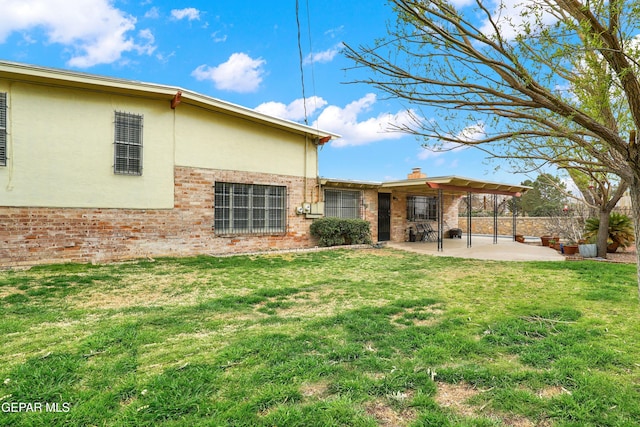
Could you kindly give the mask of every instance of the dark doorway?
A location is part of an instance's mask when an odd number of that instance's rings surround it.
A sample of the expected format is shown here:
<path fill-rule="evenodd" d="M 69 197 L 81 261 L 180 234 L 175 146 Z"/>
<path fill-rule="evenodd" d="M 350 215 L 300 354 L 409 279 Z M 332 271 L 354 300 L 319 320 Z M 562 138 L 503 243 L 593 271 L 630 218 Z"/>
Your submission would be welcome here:
<path fill-rule="evenodd" d="M 387 193 L 378 193 L 378 241 L 390 241 L 391 225 L 391 194 Z"/>

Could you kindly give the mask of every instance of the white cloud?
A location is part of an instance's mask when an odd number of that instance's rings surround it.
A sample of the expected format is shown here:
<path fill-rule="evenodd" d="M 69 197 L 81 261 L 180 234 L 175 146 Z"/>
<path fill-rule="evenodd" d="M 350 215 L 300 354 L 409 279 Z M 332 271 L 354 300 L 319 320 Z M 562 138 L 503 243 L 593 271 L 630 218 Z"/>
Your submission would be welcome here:
<path fill-rule="evenodd" d="M 183 9 L 175 9 L 171 10 L 171 15 L 174 19 L 181 20 L 186 18 L 190 21 L 195 20 L 200 20 L 200 10 L 193 8 L 185 8 Z"/>
<path fill-rule="evenodd" d="M 133 51 L 143 54 L 148 54 L 156 48 L 150 43 L 149 32 L 142 34 L 144 44 L 139 44 L 129 34 L 135 29 L 136 19 L 113 6 L 112 1 L 106 0 L 88 0 L 81 2 L 71 2 L 67 0 L 2 0 L 0 19 L 0 43 L 4 43 L 9 35 L 18 31 L 26 33 L 26 37 L 32 39 L 33 35 L 28 33 L 36 29 L 43 29 L 46 36 L 45 42 L 60 44 L 70 48 L 72 55 L 68 62 L 70 66 L 84 68 L 104 63 L 110 63 L 120 60 L 123 53 Z"/>
<path fill-rule="evenodd" d="M 552 24 L 558 20 L 551 14 L 544 11 L 544 7 L 540 3 L 535 0 L 501 0 L 493 2 L 494 11 L 492 15 L 492 19 L 500 31 L 501 36 L 506 40 L 512 40 L 527 27 L 533 30 L 540 25 L 546 26 Z M 493 25 L 486 19 L 481 27 L 481 32 L 487 36 L 494 35 L 495 31 Z M 491 9 L 491 5 L 487 5 L 488 9 Z"/>
<path fill-rule="evenodd" d="M 224 42 L 227 40 L 227 35 L 225 34 L 220 34 L 220 31 L 215 31 L 217 32 L 212 33 L 211 37 L 215 43 Z"/>
<path fill-rule="evenodd" d="M 461 141 L 468 142 L 474 142 L 479 140 L 483 138 L 486 134 L 484 122 L 480 121 L 478 123 L 468 126 L 456 135 L 456 139 Z"/>
<path fill-rule="evenodd" d="M 153 7 L 147 11 L 144 16 L 145 18 L 152 19 L 157 19 L 160 17 L 160 13 L 158 7 Z"/>
<path fill-rule="evenodd" d="M 447 141 L 443 142 L 436 141 L 427 148 L 422 147 L 417 155 L 418 159 L 423 160 L 440 156 L 445 153 L 452 151 L 458 151 L 467 148 L 467 145 Z M 470 125 L 458 133 L 454 138 L 461 141 L 472 142 L 479 140 L 486 135 L 484 123 L 479 121 L 478 123 Z"/>
<path fill-rule="evenodd" d="M 254 59 L 244 53 L 233 53 L 226 62 L 213 67 L 206 65 L 201 65 L 194 70 L 191 75 L 200 81 L 205 80 L 209 80 L 213 81 L 217 89 L 242 93 L 247 93 L 256 91 L 263 79 L 264 71 L 263 66 L 267 62 L 260 58 Z"/>
<path fill-rule="evenodd" d="M 263 103 L 256 107 L 255 110 L 262 113 L 289 120 L 299 121 L 305 119 L 305 106 L 302 98 L 295 100 L 287 105 L 283 103 L 275 102 L 269 102 Z M 306 110 L 307 116 L 310 116 L 319 109 L 327 105 L 327 101 L 320 97 L 313 96 L 306 99 Z"/>
<path fill-rule="evenodd" d="M 459 9 L 470 5 L 475 3 L 475 1 L 473 0 L 450 0 L 450 2 L 455 8 Z"/>
<path fill-rule="evenodd" d="M 406 110 L 395 113 L 382 113 L 374 117 L 360 121 L 358 119 L 361 114 L 371 110 L 372 106 L 376 103 L 376 95 L 370 93 L 342 108 L 335 106 L 329 106 L 323 110 L 313 125 L 342 135 L 343 137 L 331 143 L 337 147 L 363 145 L 378 141 L 401 138 L 407 134 L 393 131 L 394 127 L 414 124 L 418 118 L 412 110 Z"/>
<path fill-rule="evenodd" d="M 303 64 L 306 65 L 313 63 L 326 63 L 331 62 L 334 58 L 340 51 L 343 46 L 341 42 L 331 48 L 321 52 L 313 53 L 309 54 L 304 59 Z"/>
<path fill-rule="evenodd" d="M 344 32 L 344 25 L 341 25 L 341 26 L 331 29 L 328 30 L 324 32 L 324 35 L 326 35 L 332 38 L 336 38 L 337 36 L 338 35 Z"/>

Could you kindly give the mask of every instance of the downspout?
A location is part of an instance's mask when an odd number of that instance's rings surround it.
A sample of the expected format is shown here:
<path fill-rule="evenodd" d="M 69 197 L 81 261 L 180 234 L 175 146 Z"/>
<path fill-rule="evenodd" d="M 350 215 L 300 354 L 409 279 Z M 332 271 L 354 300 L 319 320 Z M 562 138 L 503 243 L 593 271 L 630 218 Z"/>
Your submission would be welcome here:
<path fill-rule="evenodd" d="M 309 135 L 305 134 L 304 155 L 304 161 L 303 182 L 304 182 L 303 203 L 307 202 L 307 192 L 308 188 L 307 184 L 308 164 L 308 142 L 309 144 L 308 136 Z"/>
<path fill-rule="evenodd" d="M 319 158 L 318 147 L 322 148 L 322 147 L 332 139 L 331 136 L 325 136 L 327 137 L 318 138 L 316 146 L 316 178 L 317 186 L 316 184 L 317 192 L 316 203 L 324 201 L 321 196 L 321 186 L 319 174 Z"/>

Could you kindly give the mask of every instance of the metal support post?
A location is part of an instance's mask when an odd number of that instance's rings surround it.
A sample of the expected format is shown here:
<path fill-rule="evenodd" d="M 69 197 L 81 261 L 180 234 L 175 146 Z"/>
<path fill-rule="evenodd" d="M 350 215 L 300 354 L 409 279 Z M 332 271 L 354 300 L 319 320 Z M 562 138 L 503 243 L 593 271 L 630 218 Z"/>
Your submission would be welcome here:
<path fill-rule="evenodd" d="M 471 248 L 472 246 L 472 236 L 471 232 L 472 220 L 471 221 L 472 215 L 472 193 L 468 191 L 467 196 L 467 203 L 468 207 L 467 218 L 467 248 Z"/>
<path fill-rule="evenodd" d="M 517 229 L 517 200 L 515 196 L 513 196 L 512 199 L 512 226 L 513 240 L 516 241 Z"/>
<path fill-rule="evenodd" d="M 493 214 L 493 223 L 494 227 L 493 242 L 495 244 L 497 244 L 498 240 L 498 195 L 494 193 L 493 198 L 494 205 Z"/>
<path fill-rule="evenodd" d="M 444 225 L 444 210 L 443 205 L 444 207 L 443 194 L 442 189 L 438 189 L 438 251 L 443 251 L 444 229 L 443 231 Z"/>

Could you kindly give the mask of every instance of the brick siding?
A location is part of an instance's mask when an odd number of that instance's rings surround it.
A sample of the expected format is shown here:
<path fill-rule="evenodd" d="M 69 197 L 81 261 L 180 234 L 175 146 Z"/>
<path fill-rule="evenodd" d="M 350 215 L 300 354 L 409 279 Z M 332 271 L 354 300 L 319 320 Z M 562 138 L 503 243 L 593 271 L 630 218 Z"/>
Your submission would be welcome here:
<path fill-rule="evenodd" d="M 171 256 L 183 256 L 210 253 L 227 254 L 276 249 L 287 249 L 313 247 L 316 243 L 309 233 L 310 220 L 295 214 L 295 207 L 306 201 L 316 201 L 318 196 L 317 179 L 307 179 L 306 198 L 304 178 L 256 173 L 175 167 L 174 208 L 153 210 L 15 207 L 0 207 L 0 266 L 17 266 L 70 261 L 103 262 L 144 257 Z M 214 219 L 214 185 L 216 181 L 269 185 L 287 186 L 287 223 L 286 232 L 281 234 L 216 236 L 213 229 Z"/>
<path fill-rule="evenodd" d="M 409 240 L 409 228 L 415 224 L 407 219 L 407 196 L 412 195 L 436 196 L 436 194 L 424 194 L 414 191 L 396 191 L 392 192 L 392 219 L 391 224 L 392 230 L 391 237 L 391 241 L 402 242 Z M 444 225 L 443 233 L 445 233 L 451 228 L 456 228 L 458 223 L 458 215 L 460 196 L 443 195 Z M 437 229 L 437 223 L 434 222 L 434 229 Z"/>

